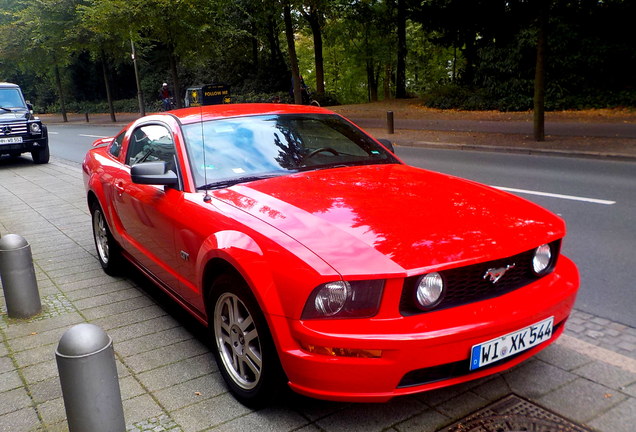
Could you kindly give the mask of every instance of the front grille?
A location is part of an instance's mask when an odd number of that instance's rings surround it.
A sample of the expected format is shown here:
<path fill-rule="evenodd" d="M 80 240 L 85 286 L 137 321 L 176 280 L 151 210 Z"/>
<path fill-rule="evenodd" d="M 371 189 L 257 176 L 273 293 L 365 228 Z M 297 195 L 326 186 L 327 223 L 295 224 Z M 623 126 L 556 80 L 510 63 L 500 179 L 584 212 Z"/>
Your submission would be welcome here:
<path fill-rule="evenodd" d="M 534 250 L 534 249 L 510 257 L 458 268 L 445 270 L 439 272 L 444 280 L 446 288 L 442 302 L 432 309 L 434 311 L 466 304 L 499 296 L 520 288 L 540 278 L 532 269 L 532 262 Z M 416 304 L 415 293 L 416 287 L 420 276 L 406 278 L 401 298 L 400 307 L 401 314 L 407 316 L 429 312 L 419 309 Z M 495 284 L 483 276 L 491 269 L 505 268 L 511 266 Z M 551 244 L 553 258 L 552 267 L 556 261 L 560 247 L 560 239 Z"/>
<path fill-rule="evenodd" d="M 27 134 L 28 130 L 27 122 L 22 122 L 20 123 L 10 123 L 0 124 L 0 138 Z"/>

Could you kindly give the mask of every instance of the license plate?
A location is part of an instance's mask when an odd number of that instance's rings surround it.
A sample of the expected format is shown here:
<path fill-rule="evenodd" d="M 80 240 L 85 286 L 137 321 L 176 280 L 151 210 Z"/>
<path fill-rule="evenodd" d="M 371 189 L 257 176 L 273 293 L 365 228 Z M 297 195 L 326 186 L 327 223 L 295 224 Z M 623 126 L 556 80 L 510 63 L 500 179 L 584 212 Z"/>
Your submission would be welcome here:
<path fill-rule="evenodd" d="M 9 137 L 7 138 L 0 138 L 0 144 L 11 144 L 22 143 L 23 141 L 22 137 Z"/>
<path fill-rule="evenodd" d="M 527 327 L 483 343 L 473 346 L 471 352 L 470 370 L 474 370 L 509 357 L 538 345 L 551 338 L 553 327 L 553 316 L 542 321 Z"/>

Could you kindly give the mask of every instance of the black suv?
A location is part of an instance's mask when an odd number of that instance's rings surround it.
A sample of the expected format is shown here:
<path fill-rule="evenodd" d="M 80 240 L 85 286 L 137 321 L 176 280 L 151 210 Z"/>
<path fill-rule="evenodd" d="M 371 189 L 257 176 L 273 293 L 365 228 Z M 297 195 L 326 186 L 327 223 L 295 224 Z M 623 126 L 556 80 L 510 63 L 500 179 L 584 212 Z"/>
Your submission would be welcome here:
<path fill-rule="evenodd" d="M 30 152 L 35 164 L 44 164 L 49 162 L 48 132 L 46 127 L 38 117 L 34 117 L 31 105 L 26 102 L 18 85 L 0 82 L 0 155 L 18 156 L 23 153 Z"/>

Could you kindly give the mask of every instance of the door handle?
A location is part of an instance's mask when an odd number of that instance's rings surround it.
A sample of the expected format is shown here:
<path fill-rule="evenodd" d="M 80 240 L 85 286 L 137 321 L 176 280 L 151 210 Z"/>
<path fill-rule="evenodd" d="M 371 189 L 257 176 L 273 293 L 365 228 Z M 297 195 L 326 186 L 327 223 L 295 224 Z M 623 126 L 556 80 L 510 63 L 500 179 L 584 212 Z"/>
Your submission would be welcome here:
<path fill-rule="evenodd" d="M 123 193 L 125 189 L 123 183 L 124 182 L 119 181 L 114 184 L 114 187 L 119 195 L 121 196 Z"/>

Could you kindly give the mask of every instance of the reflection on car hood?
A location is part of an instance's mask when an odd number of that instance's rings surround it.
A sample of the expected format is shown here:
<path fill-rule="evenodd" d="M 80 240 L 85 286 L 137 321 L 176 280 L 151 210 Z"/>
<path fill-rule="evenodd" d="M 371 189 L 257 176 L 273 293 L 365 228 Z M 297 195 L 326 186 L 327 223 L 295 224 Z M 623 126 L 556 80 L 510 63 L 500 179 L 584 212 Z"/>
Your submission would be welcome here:
<path fill-rule="evenodd" d="M 351 167 L 301 173 L 240 185 L 214 192 L 214 196 L 241 209 L 281 230 L 313 251 L 342 274 L 353 275 L 371 270 L 380 274 L 413 273 L 438 266 L 446 267 L 508 256 L 561 237 L 565 234 L 565 226 L 560 218 L 530 202 L 500 191 L 468 181 L 403 165 L 378 165 L 374 166 Z"/>
<path fill-rule="evenodd" d="M 15 108 L 11 108 L 10 107 L 11 111 L 5 111 L 4 109 L 0 109 L 0 122 L 4 122 L 20 120 L 25 121 L 28 117 L 28 111 L 23 109 Z"/>

